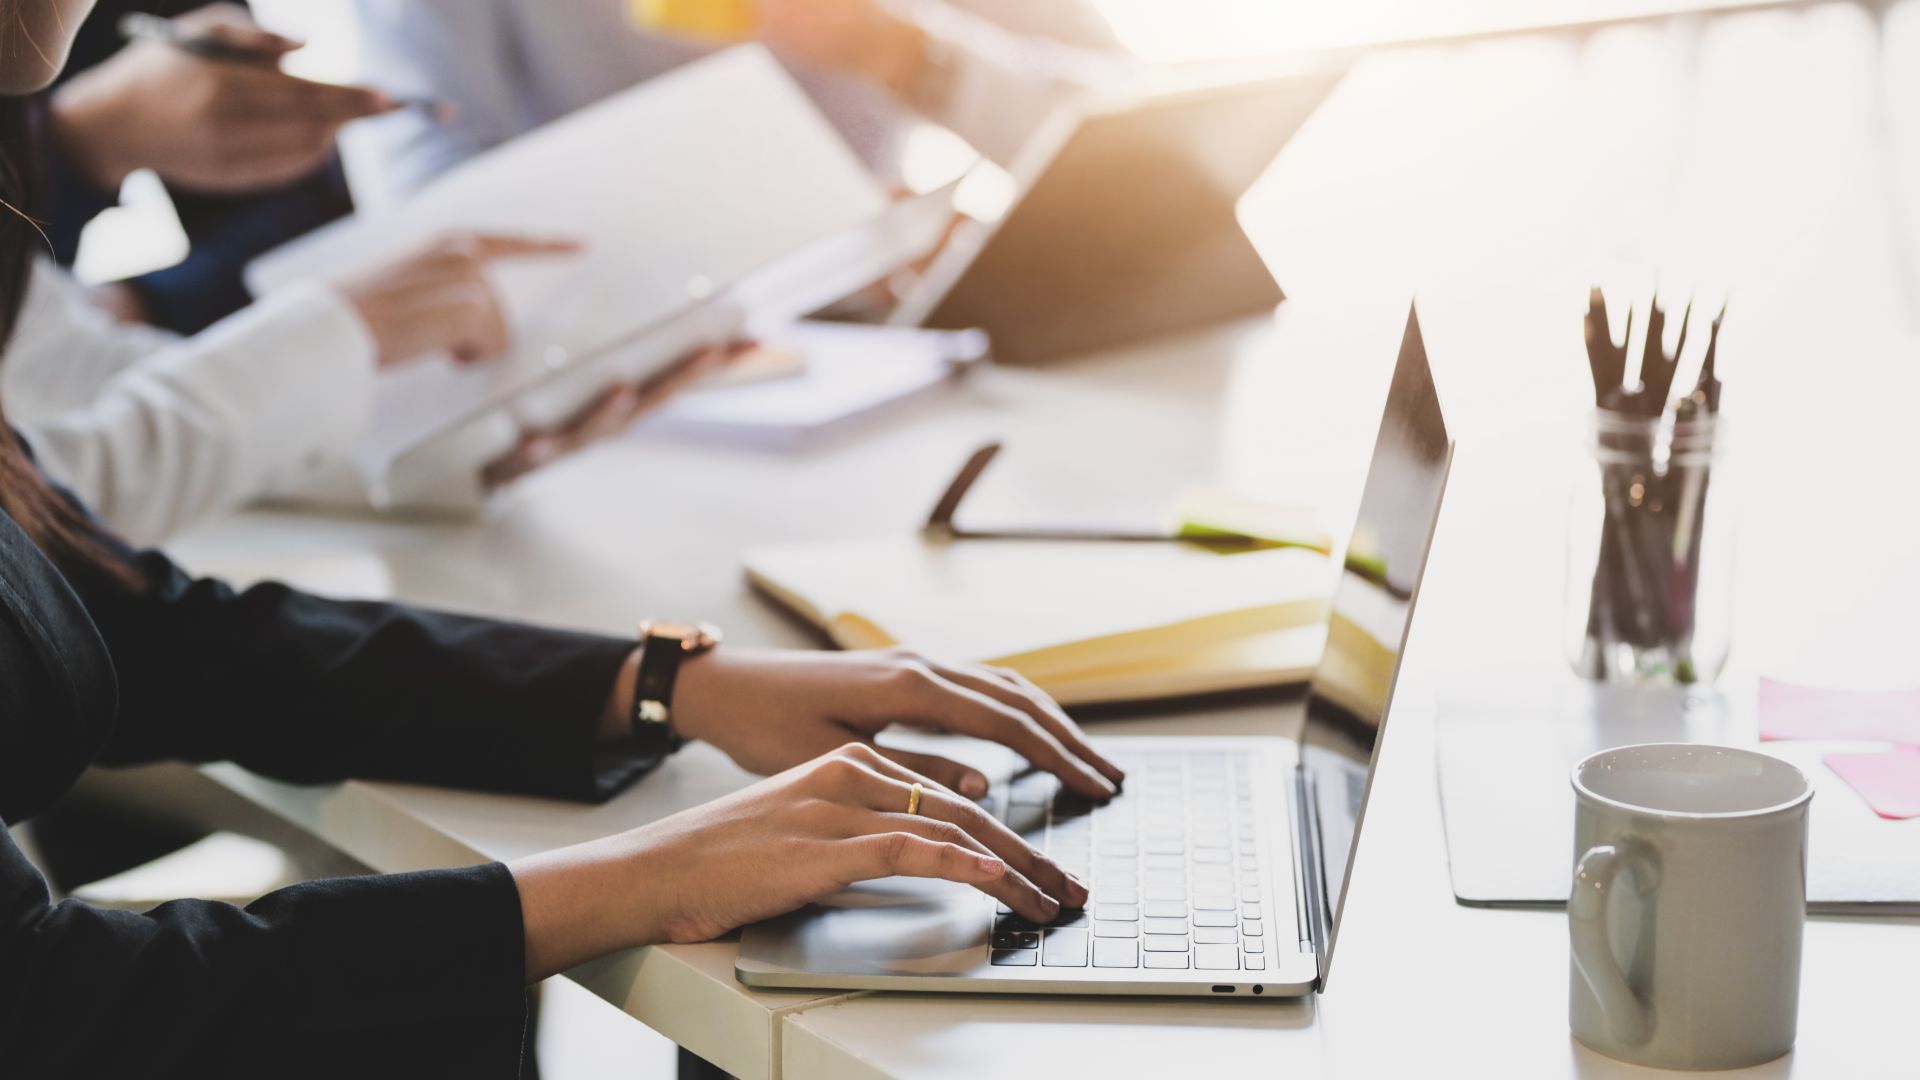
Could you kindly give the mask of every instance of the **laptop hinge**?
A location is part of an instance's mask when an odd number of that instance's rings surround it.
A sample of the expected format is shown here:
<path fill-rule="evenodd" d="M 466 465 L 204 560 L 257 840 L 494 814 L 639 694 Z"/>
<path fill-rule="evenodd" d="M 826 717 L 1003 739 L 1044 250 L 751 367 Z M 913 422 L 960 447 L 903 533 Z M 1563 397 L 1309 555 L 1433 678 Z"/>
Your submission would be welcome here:
<path fill-rule="evenodd" d="M 1299 847 L 1301 851 L 1304 877 L 1303 886 L 1299 891 L 1301 907 L 1301 925 L 1306 938 L 1301 944 L 1312 951 L 1319 960 L 1317 967 L 1324 969 L 1328 921 L 1325 862 L 1318 812 L 1317 787 L 1314 773 L 1303 760 L 1297 765 L 1298 781 L 1294 786 Z M 1324 970 L 1316 970 L 1316 989 L 1324 976 Z"/>

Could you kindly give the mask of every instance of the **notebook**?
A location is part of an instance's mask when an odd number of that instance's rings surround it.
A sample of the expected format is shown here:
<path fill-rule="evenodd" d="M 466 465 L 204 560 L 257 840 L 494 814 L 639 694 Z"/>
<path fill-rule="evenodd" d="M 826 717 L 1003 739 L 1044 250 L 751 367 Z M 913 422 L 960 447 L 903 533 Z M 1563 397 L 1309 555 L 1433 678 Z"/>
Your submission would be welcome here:
<path fill-rule="evenodd" d="M 406 252 L 451 229 L 481 229 L 580 238 L 587 246 L 579 257 L 503 260 L 489 268 L 516 342 L 508 357 L 463 367 L 444 357 L 410 363 L 379 378 L 371 428 L 357 461 L 374 484 L 438 442 L 510 441 L 520 424 L 557 424 L 617 379 L 637 380 L 654 375 L 698 345 L 785 324 L 883 276 L 935 246 L 951 218 L 950 190 L 894 203 L 776 60 L 760 45 L 743 45 L 711 55 L 601 101 L 462 163 L 399 207 L 341 221 L 260 257 L 246 271 L 256 295 L 304 277 L 336 277 Z"/>
<path fill-rule="evenodd" d="M 1187 544 L 936 539 L 906 537 L 798 545 L 749 551 L 745 571 L 752 586 L 817 627 L 844 649 L 904 645 L 938 658 L 985 663 L 1017 669 L 1065 705 L 1157 699 L 1303 682 L 1310 677 L 1325 642 L 1333 564 L 1319 551 L 1289 547 L 1224 555 Z M 1125 587 L 1151 581 L 1152 588 Z"/>

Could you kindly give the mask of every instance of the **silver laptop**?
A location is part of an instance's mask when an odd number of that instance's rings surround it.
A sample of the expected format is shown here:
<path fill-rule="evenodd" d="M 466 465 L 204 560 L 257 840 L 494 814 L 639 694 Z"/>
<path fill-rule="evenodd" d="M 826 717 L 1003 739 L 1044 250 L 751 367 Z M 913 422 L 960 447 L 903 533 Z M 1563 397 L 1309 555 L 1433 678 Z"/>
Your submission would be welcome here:
<path fill-rule="evenodd" d="M 980 893 L 946 883 L 894 878 L 860 885 L 824 903 L 746 930 L 735 971 L 750 986 L 986 992 L 1157 995 L 1301 995 L 1324 986 L 1377 753 L 1453 452 L 1414 313 L 1410 314 L 1332 613 L 1327 646 L 1304 704 L 1276 705 L 1275 727 L 1295 737 L 1137 737 L 1094 740 L 1129 773 L 1123 792 L 1105 805 L 1088 805 L 1041 772 L 998 776 L 985 806 L 1091 886 L 1091 903 L 1042 927 L 1027 922 Z"/>

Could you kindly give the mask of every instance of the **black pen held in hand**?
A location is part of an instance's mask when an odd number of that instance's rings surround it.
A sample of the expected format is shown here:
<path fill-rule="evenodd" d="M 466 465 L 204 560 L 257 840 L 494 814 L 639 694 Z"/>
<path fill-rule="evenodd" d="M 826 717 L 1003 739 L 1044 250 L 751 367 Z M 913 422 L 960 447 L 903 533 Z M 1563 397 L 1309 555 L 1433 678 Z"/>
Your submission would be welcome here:
<path fill-rule="evenodd" d="M 118 32 L 128 41 L 154 41 L 204 59 L 227 63 L 266 64 L 275 62 L 278 57 L 208 35 L 190 33 L 182 30 L 173 20 L 145 12 L 131 12 L 122 16 L 117 25 Z M 453 117 L 454 111 L 449 103 L 427 97 L 392 97 L 394 108 L 413 108 L 422 110 L 435 119 L 443 122 Z"/>

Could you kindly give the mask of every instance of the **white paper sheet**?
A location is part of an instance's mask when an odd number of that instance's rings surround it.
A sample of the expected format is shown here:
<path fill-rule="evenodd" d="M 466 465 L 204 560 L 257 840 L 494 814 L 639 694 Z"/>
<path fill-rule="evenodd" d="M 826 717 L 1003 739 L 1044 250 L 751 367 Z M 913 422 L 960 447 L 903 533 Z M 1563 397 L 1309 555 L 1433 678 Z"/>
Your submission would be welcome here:
<path fill-rule="evenodd" d="M 773 449 L 796 449 L 834 437 L 863 420 L 936 390 L 986 354 L 986 336 L 976 331 L 942 331 L 805 321 L 762 333 L 763 343 L 799 354 L 803 369 L 793 376 L 739 385 L 719 385 L 687 392 L 643 424 L 645 432 L 654 436 Z"/>

